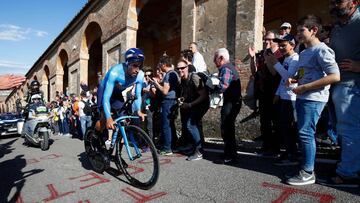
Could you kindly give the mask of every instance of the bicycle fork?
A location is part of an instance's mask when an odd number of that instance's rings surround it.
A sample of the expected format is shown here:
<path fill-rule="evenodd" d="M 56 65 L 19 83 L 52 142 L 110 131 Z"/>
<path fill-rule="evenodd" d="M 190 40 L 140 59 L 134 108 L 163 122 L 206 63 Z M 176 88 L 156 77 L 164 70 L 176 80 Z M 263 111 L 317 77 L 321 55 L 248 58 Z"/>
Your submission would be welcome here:
<path fill-rule="evenodd" d="M 136 157 L 135 155 L 134 158 L 130 151 L 129 143 L 128 138 L 125 131 L 125 127 L 123 126 L 119 126 L 120 130 L 120 132 L 123 136 L 121 137 L 123 138 L 125 147 L 130 160 L 132 161 L 136 159 L 137 158 L 141 157 L 141 154 L 136 142 L 132 133 L 128 136 L 130 136 L 130 140 L 132 143 L 136 153 Z M 117 129 L 114 133 L 113 137 L 113 141 L 111 142 L 115 143 L 116 138 L 117 140 L 118 131 Z"/>

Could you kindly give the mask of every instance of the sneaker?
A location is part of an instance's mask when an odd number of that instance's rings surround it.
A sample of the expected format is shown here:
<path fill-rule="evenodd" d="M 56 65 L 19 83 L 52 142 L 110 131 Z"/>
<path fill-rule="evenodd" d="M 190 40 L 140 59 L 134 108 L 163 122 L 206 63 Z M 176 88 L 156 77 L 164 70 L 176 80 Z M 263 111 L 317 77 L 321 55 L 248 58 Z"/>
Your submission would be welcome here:
<path fill-rule="evenodd" d="M 273 162 L 273 165 L 278 166 L 287 166 L 296 165 L 300 163 L 297 160 L 288 158 L 280 158 Z"/>
<path fill-rule="evenodd" d="M 195 152 L 194 154 L 186 158 L 187 161 L 192 161 L 199 160 L 203 159 L 203 155 L 199 152 Z"/>
<path fill-rule="evenodd" d="M 298 174 L 286 180 L 286 183 L 290 184 L 288 185 L 293 185 L 297 186 L 313 184 L 315 183 L 315 175 L 313 171 L 311 174 L 310 174 L 304 171 L 305 170 L 300 170 Z"/>
<path fill-rule="evenodd" d="M 162 150 L 158 153 L 161 155 L 165 156 L 169 156 L 173 154 L 173 152 L 172 151 L 168 151 Z"/>
<path fill-rule="evenodd" d="M 228 165 L 235 165 L 239 163 L 237 159 L 235 158 L 231 158 L 233 159 L 224 159 L 223 164 Z"/>
<path fill-rule="evenodd" d="M 318 179 L 318 182 L 319 184 L 333 187 L 339 187 L 350 188 L 354 188 L 359 187 L 360 183 L 360 179 L 352 178 L 345 178 L 338 175 L 337 175 L 333 177 L 329 177 L 324 179 Z"/>
<path fill-rule="evenodd" d="M 105 143 L 106 148 L 109 149 L 111 144 L 111 140 L 106 140 Z"/>

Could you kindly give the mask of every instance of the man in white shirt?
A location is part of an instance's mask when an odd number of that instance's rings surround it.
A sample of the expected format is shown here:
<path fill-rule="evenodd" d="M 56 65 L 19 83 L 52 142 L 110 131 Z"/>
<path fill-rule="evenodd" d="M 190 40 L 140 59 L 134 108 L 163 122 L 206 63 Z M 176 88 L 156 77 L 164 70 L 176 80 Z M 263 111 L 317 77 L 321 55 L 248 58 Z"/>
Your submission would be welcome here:
<path fill-rule="evenodd" d="M 86 107 L 87 103 L 89 104 L 87 105 L 91 105 L 89 99 L 86 95 L 86 93 L 87 92 L 83 91 L 81 93 L 81 100 L 80 100 L 78 105 L 79 109 L 79 120 L 80 120 L 82 136 L 84 137 L 86 132 L 86 129 L 92 126 L 92 119 L 91 114 L 89 111 L 88 107 Z"/>
<path fill-rule="evenodd" d="M 193 53 L 193 58 L 192 63 L 195 68 L 196 68 L 196 72 L 206 72 L 207 70 L 206 64 L 202 55 L 202 54 L 199 53 L 197 44 L 196 42 L 192 42 L 189 44 L 189 48 Z"/>

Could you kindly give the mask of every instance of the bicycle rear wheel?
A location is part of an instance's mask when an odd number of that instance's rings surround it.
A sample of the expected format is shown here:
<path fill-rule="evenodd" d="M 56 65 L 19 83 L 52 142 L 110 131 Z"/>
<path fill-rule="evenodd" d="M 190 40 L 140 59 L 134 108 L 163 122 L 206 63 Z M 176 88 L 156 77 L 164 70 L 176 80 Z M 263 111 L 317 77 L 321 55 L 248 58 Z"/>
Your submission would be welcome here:
<path fill-rule="evenodd" d="M 110 160 L 108 156 L 106 156 L 104 147 L 100 140 L 100 138 L 95 133 L 95 131 L 90 129 L 91 130 L 87 130 L 86 134 L 84 137 L 84 141 L 85 151 L 87 155 L 89 161 L 92 166 L 94 171 L 102 174 L 106 169 L 110 167 Z"/>
<path fill-rule="evenodd" d="M 138 188 L 145 189 L 149 189 L 155 185 L 158 179 L 159 175 L 159 163 L 156 150 L 153 143 L 145 131 L 138 127 L 133 125 L 125 126 L 125 131 L 129 146 L 128 148 L 130 155 L 128 154 L 127 149 L 122 141 L 123 141 L 121 132 L 116 142 L 116 158 L 115 162 L 117 167 L 122 170 L 125 176 L 130 182 L 131 185 Z M 131 155 L 133 159 L 129 159 Z"/>

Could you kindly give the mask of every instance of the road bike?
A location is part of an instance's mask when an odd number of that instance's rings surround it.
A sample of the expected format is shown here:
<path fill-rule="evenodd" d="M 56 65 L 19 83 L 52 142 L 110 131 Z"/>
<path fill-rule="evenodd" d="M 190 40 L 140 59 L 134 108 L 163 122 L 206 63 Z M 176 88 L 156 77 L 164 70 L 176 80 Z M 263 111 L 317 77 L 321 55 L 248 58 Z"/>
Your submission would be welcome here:
<path fill-rule="evenodd" d="M 101 173 L 110 168 L 110 163 L 113 159 L 119 171 L 122 171 L 124 175 L 134 187 L 142 189 L 151 189 L 156 183 L 159 176 L 159 162 L 156 149 L 152 141 L 146 132 L 136 125 L 139 121 L 139 117 L 131 115 L 132 104 L 136 98 L 129 98 L 120 110 L 115 113 L 117 115 L 121 115 L 122 112 L 124 116 L 120 116 L 114 118 L 115 126 L 110 146 L 107 150 L 104 139 L 108 137 L 95 132 L 94 128 L 88 129 L 84 138 L 85 151 L 95 172 Z M 115 148 L 115 156 L 112 155 Z"/>

